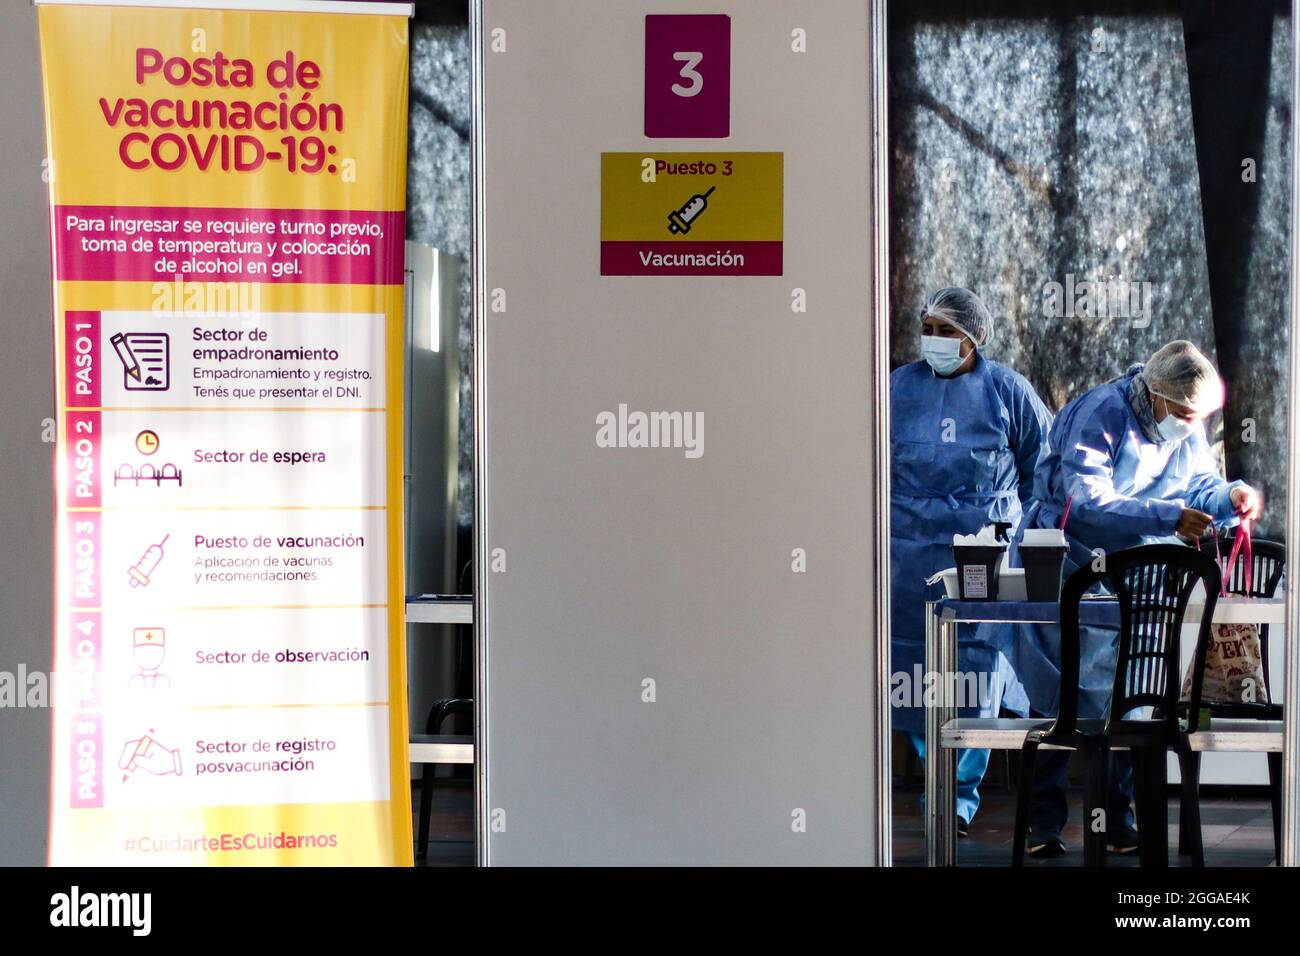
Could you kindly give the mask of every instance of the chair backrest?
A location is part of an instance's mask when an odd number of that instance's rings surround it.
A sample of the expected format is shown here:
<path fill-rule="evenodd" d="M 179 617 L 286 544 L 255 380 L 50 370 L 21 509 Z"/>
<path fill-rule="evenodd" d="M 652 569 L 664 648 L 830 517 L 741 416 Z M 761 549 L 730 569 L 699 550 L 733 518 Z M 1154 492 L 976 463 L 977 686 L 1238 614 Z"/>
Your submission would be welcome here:
<path fill-rule="evenodd" d="M 1194 729 L 1199 712 L 1205 656 L 1210 634 L 1210 625 L 1221 584 L 1221 572 L 1213 558 L 1183 545 L 1161 544 L 1143 546 L 1105 555 L 1103 571 L 1087 566 L 1072 574 L 1063 585 L 1060 606 L 1061 628 L 1061 691 L 1055 733 L 1073 734 L 1077 725 L 1080 659 L 1080 608 L 1083 595 L 1097 583 L 1105 584 L 1118 600 L 1120 619 L 1119 644 L 1107 724 L 1108 728 L 1135 708 L 1151 707 L 1167 733 L 1179 733 L 1179 699 L 1181 687 L 1179 664 L 1180 631 L 1189 601 L 1198 584 L 1205 588 L 1206 602 L 1196 644 L 1188 729 Z"/>
<path fill-rule="evenodd" d="M 1252 542 L 1251 587 L 1246 589 L 1246 564 L 1244 550 L 1239 554 L 1236 562 L 1226 572 L 1224 585 L 1229 593 L 1247 596 L 1273 598 L 1285 573 L 1286 559 L 1285 546 L 1278 542 L 1255 538 Z M 1269 624 L 1262 624 L 1257 627 L 1261 650 L 1264 686 L 1264 699 L 1272 703 L 1273 699 L 1268 683 L 1269 663 Z M 1219 537 L 1219 547 L 1224 557 L 1230 554 L 1235 532 L 1229 529 Z"/>
<path fill-rule="evenodd" d="M 1254 537 L 1252 544 L 1253 557 L 1251 587 L 1247 589 L 1245 583 L 1245 570 L 1246 566 L 1244 548 L 1232 567 L 1225 569 L 1224 586 L 1229 593 L 1257 597 L 1273 597 L 1285 572 L 1285 546 L 1278 542 Z M 1216 546 L 1225 563 L 1231 551 L 1236 535 L 1235 529 L 1225 529 L 1218 534 L 1217 545 L 1208 537 L 1201 542 L 1200 549 L 1212 554 Z"/>

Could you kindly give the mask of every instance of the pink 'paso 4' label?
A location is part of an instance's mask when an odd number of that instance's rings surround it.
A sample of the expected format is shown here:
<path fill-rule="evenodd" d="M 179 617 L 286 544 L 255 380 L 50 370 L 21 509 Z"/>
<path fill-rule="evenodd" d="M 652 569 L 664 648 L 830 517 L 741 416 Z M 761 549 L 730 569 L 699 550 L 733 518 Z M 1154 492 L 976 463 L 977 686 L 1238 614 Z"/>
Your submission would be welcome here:
<path fill-rule="evenodd" d="M 60 692 L 65 695 L 60 702 L 69 702 L 77 709 L 98 709 L 102 707 L 102 670 L 103 645 L 101 633 L 102 613 L 95 611 L 69 614 L 69 630 L 66 636 L 65 663 L 59 675 L 61 681 Z"/>

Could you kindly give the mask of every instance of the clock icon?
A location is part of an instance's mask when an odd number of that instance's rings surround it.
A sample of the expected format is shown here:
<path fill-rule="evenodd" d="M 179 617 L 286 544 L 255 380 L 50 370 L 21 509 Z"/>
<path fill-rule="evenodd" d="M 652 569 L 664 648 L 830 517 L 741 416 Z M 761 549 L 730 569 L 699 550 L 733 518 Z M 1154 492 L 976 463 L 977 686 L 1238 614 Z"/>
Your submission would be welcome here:
<path fill-rule="evenodd" d="M 136 441 L 137 450 L 142 454 L 147 455 L 153 455 L 157 450 L 159 446 L 159 439 L 157 435 L 154 431 L 146 429 L 137 434 Z"/>

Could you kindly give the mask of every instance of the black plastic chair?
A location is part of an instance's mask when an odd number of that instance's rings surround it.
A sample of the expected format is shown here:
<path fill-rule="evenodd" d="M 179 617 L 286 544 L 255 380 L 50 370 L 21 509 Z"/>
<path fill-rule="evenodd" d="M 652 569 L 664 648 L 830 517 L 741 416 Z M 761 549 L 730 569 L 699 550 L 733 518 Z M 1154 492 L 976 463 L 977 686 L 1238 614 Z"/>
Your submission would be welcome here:
<path fill-rule="evenodd" d="M 1035 759 L 1041 745 L 1083 751 L 1086 765 L 1085 831 L 1085 865 L 1105 865 L 1105 832 L 1094 829 L 1091 811 L 1106 804 L 1109 752 L 1126 747 L 1133 757 L 1141 861 L 1143 866 L 1168 866 L 1166 751 L 1174 750 L 1181 764 L 1188 843 L 1196 865 L 1204 866 L 1197 789 L 1188 734 L 1196 730 L 1210 622 L 1220 589 L 1221 573 L 1214 559 L 1184 545 L 1163 544 L 1138 547 L 1106 555 L 1104 572 L 1082 567 L 1064 583 L 1060 601 L 1061 653 L 1061 684 L 1057 719 L 1030 731 L 1023 745 L 1012 866 L 1023 866 Z M 1080 644 L 1079 609 L 1084 593 L 1101 583 L 1119 600 L 1120 624 L 1115 677 L 1107 716 L 1096 719 L 1078 719 Z M 1179 637 L 1188 602 L 1197 585 L 1205 587 L 1206 603 L 1197 641 L 1190 701 L 1180 705 Z M 1137 708 L 1151 708 L 1151 717 L 1125 717 Z"/>
<path fill-rule="evenodd" d="M 427 855 L 431 818 L 433 789 L 437 763 L 426 763 L 422 766 L 417 857 L 423 860 Z M 439 735 L 444 720 L 456 714 L 468 714 L 472 716 L 474 712 L 473 698 L 449 698 L 436 701 L 432 707 L 426 725 L 426 735 Z"/>
<path fill-rule="evenodd" d="M 1243 552 L 1227 571 L 1225 586 L 1230 594 L 1267 598 L 1273 598 L 1285 573 L 1286 552 L 1281 543 L 1256 538 L 1252 543 L 1251 588 L 1246 588 L 1246 560 Z M 1269 666 L 1269 624 L 1258 625 L 1264 684 L 1260 701 L 1255 703 L 1230 703 L 1203 701 L 1202 708 L 1208 710 L 1211 717 L 1243 719 L 1278 720 L 1283 719 L 1283 705 L 1275 703 L 1272 691 L 1268 684 Z M 1282 753 L 1270 752 L 1267 756 L 1274 842 L 1276 858 L 1280 860 L 1282 811 L 1281 805 Z M 1228 531 L 1219 538 L 1218 547 L 1223 555 L 1229 555 L 1235 532 Z M 1187 839 L 1186 817 L 1180 814 L 1179 853 L 1186 853 Z M 1200 753 L 1192 756 L 1192 768 L 1199 781 Z M 1211 553 L 1214 546 L 1210 539 L 1206 539 Z M 1207 542 L 1201 543 L 1202 552 L 1207 549 Z"/>

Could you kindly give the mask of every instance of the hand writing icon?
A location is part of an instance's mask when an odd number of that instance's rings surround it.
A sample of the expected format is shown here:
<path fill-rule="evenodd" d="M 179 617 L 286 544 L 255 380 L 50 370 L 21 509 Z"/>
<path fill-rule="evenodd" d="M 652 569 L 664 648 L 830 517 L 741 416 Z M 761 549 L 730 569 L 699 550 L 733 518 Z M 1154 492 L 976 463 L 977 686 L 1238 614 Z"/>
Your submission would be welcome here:
<path fill-rule="evenodd" d="M 139 770 L 158 776 L 173 774 L 179 776 L 182 772 L 179 750 L 168 749 L 146 733 L 141 737 L 127 742 L 124 746 L 119 765 L 124 772 L 123 782 L 129 779 L 130 775 Z"/>

